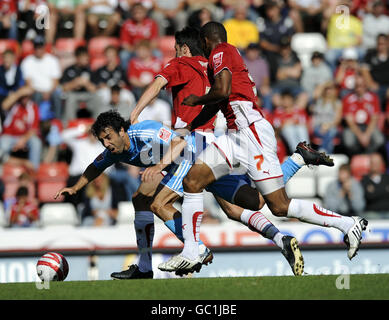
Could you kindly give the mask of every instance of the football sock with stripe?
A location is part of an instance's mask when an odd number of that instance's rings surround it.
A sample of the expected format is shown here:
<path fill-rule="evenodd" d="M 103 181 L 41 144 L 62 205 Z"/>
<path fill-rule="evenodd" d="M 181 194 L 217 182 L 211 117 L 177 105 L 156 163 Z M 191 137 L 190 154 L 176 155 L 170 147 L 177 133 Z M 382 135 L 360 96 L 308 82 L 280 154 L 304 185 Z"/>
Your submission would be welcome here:
<path fill-rule="evenodd" d="M 282 235 L 278 229 L 259 211 L 253 211 L 246 209 L 241 213 L 241 221 L 246 225 L 253 231 L 257 232 L 266 238 L 272 240 L 279 248 L 283 249 Z"/>
<path fill-rule="evenodd" d="M 282 163 L 281 167 L 283 174 L 284 184 L 286 184 L 290 178 L 294 176 L 300 168 L 304 165 L 304 161 L 302 160 L 302 164 L 299 158 L 295 158 L 299 155 L 301 159 L 303 158 L 298 154 L 294 154 Z"/>
<path fill-rule="evenodd" d="M 184 246 L 183 250 L 181 254 L 186 258 L 192 260 L 196 259 L 199 255 L 199 242 L 200 226 L 203 214 L 203 193 L 190 193 L 184 192 L 184 198 L 182 206 L 182 230 L 184 241 Z"/>
<path fill-rule="evenodd" d="M 351 217 L 343 216 L 339 214 L 323 208 L 309 201 L 298 199 L 292 199 L 289 205 L 287 216 L 289 218 L 296 218 L 303 222 L 309 223 L 326 227 L 333 227 L 341 231 L 346 234 L 353 225 L 354 221 Z"/>
<path fill-rule="evenodd" d="M 134 225 L 136 234 L 138 250 L 139 250 L 139 256 L 138 267 L 141 272 L 147 272 L 152 270 L 152 246 L 154 235 L 154 214 L 150 211 L 136 211 Z"/>
<path fill-rule="evenodd" d="M 168 220 L 163 223 L 176 235 L 176 236 L 180 241 L 184 242 L 184 240 L 182 232 L 182 217 L 179 217 L 172 220 Z M 202 246 L 203 244 L 203 243 L 200 239 L 199 241 L 199 245 Z M 201 254 L 201 249 L 200 252 Z"/>

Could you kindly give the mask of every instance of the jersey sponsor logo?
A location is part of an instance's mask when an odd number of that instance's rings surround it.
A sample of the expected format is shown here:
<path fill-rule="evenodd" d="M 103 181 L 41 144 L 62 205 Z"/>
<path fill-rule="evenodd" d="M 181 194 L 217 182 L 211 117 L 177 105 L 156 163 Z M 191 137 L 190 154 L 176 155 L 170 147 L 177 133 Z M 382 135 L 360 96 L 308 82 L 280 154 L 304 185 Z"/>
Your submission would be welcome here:
<path fill-rule="evenodd" d="M 218 52 L 220 53 L 216 53 L 213 57 L 213 61 L 214 67 L 215 70 L 222 65 L 223 53 L 224 52 Z"/>
<path fill-rule="evenodd" d="M 158 136 L 162 141 L 167 142 L 168 142 L 170 138 L 172 133 L 168 130 L 164 128 L 161 128 L 159 131 Z"/>

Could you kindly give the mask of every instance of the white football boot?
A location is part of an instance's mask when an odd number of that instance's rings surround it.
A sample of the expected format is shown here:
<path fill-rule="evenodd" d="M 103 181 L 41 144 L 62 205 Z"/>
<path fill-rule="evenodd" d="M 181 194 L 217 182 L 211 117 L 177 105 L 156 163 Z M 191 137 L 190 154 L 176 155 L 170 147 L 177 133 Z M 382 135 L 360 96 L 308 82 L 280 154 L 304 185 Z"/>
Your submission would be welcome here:
<path fill-rule="evenodd" d="M 158 269 L 162 271 L 172 272 L 176 272 L 177 275 L 182 275 L 190 273 L 193 273 L 194 271 L 199 272 L 201 268 L 202 264 L 201 261 L 200 256 L 193 260 L 184 257 L 180 254 L 172 257 L 169 260 L 158 265 Z"/>
<path fill-rule="evenodd" d="M 350 260 L 356 255 L 360 245 L 362 237 L 362 231 L 366 230 L 367 224 L 368 226 L 368 222 L 366 219 L 355 216 L 353 216 L 354 221 L 354 225 L 352 226 L 344 237 L 344 241 L 347 245 L 348 251 L 347 255 Z"/>

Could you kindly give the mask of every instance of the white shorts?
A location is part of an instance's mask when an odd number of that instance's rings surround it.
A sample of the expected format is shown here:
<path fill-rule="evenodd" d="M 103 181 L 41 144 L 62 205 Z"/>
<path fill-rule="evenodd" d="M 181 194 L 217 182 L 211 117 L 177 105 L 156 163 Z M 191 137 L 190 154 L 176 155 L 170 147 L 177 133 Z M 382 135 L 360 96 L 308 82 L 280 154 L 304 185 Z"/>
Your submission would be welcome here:
<path fill-rule="evenodd" d="M 266 119 L 261 119 L 251 124 L 249 127 L 234 131 L 229 130 L 227 134 L 219 137 L 208 147 L 200 154 L 198 158 L 210 167 L 216 179 L 229 174 L 247 174 L 261 194 L 266 195 L 284 187 L 283 176 L 282 169 L 277 154 L 277 143 L 272 125 Z"/>

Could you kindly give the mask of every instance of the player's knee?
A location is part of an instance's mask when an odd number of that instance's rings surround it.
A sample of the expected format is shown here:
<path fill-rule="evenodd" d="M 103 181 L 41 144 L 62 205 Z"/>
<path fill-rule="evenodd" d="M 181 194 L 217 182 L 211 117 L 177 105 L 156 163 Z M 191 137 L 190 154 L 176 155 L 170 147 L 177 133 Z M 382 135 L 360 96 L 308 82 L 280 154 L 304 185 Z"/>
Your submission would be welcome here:
<path fill-rule="evenodd" d="M 278 217 L 283 217 L 287 216 L 288 208 L 288 206 L 283 204 L 284 203 L 279 203 L 275 204 L 268 204 L 268 206 L 273 215 L 277 216 Z"/>
<path fill-rule="evenodd" d="M 135 211 L 153 211 L 149 208 L 151 207 L 152 199 L 154 197 L 147 196 L 141 193 L 137 193 L 132 197 L 132 201 Z"/>
<path fill-rule="evenodd" d="M 164 204 L 159 201 L 154 200 L 150 205 L 150 208 L 153 213 L 158 214 L 162 208 Z"/>
<path fill-rule="evenodd" d="M 183 179 L 183 187 L 185 192 L 192 193 L 198 193 L 202 191 L 200 183 L 195 179 L 191 177 L 187 176 Z"/>

